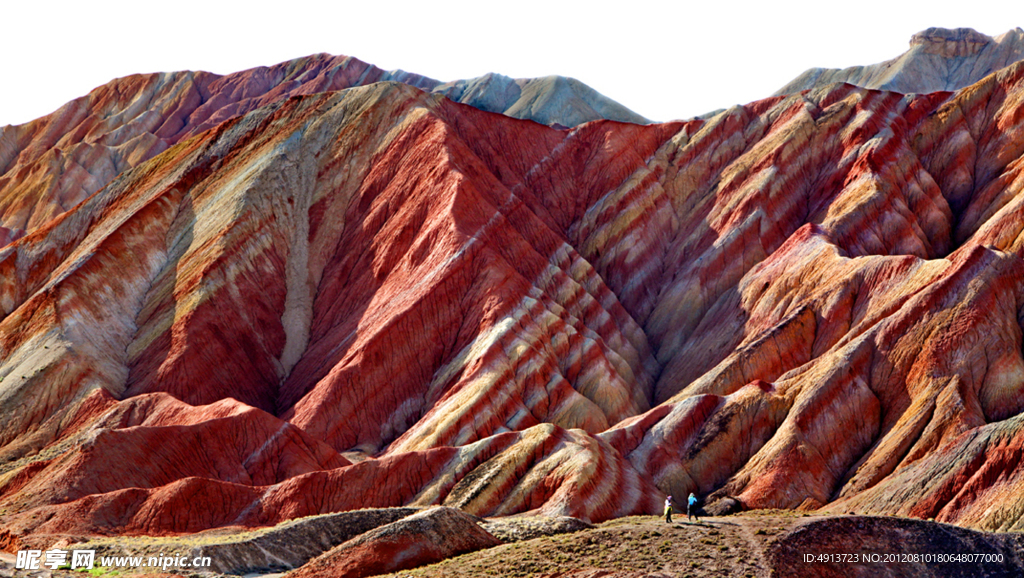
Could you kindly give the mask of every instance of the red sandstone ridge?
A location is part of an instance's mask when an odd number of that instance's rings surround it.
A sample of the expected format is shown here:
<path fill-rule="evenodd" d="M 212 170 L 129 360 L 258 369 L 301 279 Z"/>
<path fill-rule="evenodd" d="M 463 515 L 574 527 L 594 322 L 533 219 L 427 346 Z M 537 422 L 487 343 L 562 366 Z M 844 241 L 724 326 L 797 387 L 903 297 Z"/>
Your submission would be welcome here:
<path fill-rule="evenodd" d="M 68 210 L 110 182 L 115 176 L 152 158 L 174 144 L 230 119 L 294 96 L 344 89 L 384 81 L 395 81 L 438 93 L 481 109 L 567 127 L 602 118 L 642 124 L 649 121 L 574 79 L 555 76 L 535 79 L 514 79 L 492 74 L 479 78 L 446 83 L 399 70 L 389 72 L 350 57 L 321 54 L 223 76 L 204 72 L 185 71 L 131 76 L 113 80 L 47 116 L 22 125 L 0 127 L 0 247 Z"/>
<path fill-rule="evenodd" d="M 319 576 L 342 578 L 362 578 L 434 563 L 461 554 L 499 545 L 500 541 L 478 525 L 473 518 L 456 509 L 441 507 L 427 510 L 373 530 L 343 543 L 309 562 L 293 574 L 297 578 L 310 578 Z"/>
<path fill-rule="evenodd" d="M 959 92 L 912 96 L 840 85 L 735 107 L 709 120 L 644 126 L 598 120 L 567 131 L 484 112 L 404 84 L 389 82 L 280 100 L 191 136 L 117 177 L 77 206 L 0 250 L 0 509 L 8 543 L 102 534 L 178 534 L 230 526 L 265 526 L 301 516 L 371 507 L 446 505 L 480 517 L 526 513 L 597 520 L 658 511 L 666 493 L 736 498 L 743 507 L 902 513 L 991 530 L 1024 529 L 1024 355 L 1024 195 L 1024 64 L 1019 63 Z"/>

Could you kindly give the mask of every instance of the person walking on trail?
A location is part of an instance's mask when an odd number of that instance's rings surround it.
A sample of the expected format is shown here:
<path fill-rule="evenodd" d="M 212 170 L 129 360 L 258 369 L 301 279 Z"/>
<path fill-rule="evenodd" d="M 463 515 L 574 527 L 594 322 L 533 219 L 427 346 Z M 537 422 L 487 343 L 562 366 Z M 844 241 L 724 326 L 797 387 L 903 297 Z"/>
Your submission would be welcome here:
<path fill-rule="evenodd" d="M 697 512 L 697 499 L 691 491 L 688 498 L 687 505 L 688 522 L 691 518 L 696 518 L 699 523 L 700 521 Z"/>
<path fill-rule="evenodd" d="M 664 513 L 665 521 L 670 524 L 672 523 L 672 514 L 673 508 L 672 497 L 670 494 L 665 501 Z"/>

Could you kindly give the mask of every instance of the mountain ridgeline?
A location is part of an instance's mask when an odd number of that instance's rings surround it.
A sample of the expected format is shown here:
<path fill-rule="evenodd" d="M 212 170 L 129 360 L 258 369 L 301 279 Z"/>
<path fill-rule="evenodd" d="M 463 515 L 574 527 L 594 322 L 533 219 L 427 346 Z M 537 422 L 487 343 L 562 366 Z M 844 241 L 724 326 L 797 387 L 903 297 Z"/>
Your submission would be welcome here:
<path fill-rule="evenodd" d="M 650 124 L 571 79 L 516 81 L 495 75 L 450 84 L 323 55 L 228 76 L 182 73 L 121 78 L 33 123 L 0 129 L 0 215 L 13 241 L 0 249 L 0 538 L 7 549 L 100 535 L 182 535 L 216 528 L 269 526 L 299 517 L 368 508 L 448 506 L 476 516 L 571 516 L 592 522 L 660 511 L 666 495 L 698 494 L 713 506 L 909 516 L 991 531 L 1024 530 L 1024 65 L 1018 61 L 957 91 L 909 94 L 836 82 L 731 108 L 706 120 Z M 916 47 L 948 46 L 963 59 L 1006 41 L 962 35 L 939 43 L 929 31 Z"/>

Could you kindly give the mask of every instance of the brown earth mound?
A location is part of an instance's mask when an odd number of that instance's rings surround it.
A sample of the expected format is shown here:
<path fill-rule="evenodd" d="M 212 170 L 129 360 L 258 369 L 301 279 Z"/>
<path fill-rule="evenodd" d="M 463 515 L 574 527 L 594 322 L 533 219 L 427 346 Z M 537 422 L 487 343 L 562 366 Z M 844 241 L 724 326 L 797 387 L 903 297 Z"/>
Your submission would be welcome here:
<path fill-rule="evenodd" d="M 297 568 L 334 547 L 366 532 L 416 513 L 419 510 L 408 508 L 388 508 L 382 509 L 360 510 L 317 516 L 290 521 L 272 528 L 250 532 L 232 533 L 204 533 L 174 538 L 112 538 L 71 545 L 67 549 L 91 549 L 96 551 L 96 556 L 156 556 L 161 553 L 185 554 L 189 559 L 208 557 L 212 563 L 208 570 L 228 574 L 241 575 L 251 573 L 287 570 Z"/>
<path fill-rule="evenodd" d="M 996 534 L 972 531 L 954 526 L 910 519 L 853 516 L 816 519 L 802 523 L 773 542 L 768 549 L 767 556 L 777 578 L 796 578 L 806 576 L 825 578 L 918 578 L 923 577 L 946 578 L 1006 578 L 1024 575 L 1024 533 Z"/>
<path fill-rule="evenodd" d="M 543 536 L 550 536 L 593 528 L 593 525 L 582 520 L 568 516 L 554 517 L 528 516 L 509 516 L 511 517 L 487 519 L 480 524 L 483 528 L 503 542 L 508 543 L 532 539 Z"/>
<path fill-rule="evenodd" d="M 429 509 L 363 534 L 338 546 L 311 561 L 289 576 L 296 578 L 359 578 L 426 565 L 462 554 L 499 545 L 500 541 L 483 529 L 473 517 L 453 508 L 440 507 Z"/>
<path fill-rule="evenodd" d="M 829 517 L 751 513 L 741 515 L 670 524 L 653 517 L 632 517 L 606 522 L 579 532 L 504 545 L 429 566 L 387 575 L 392 578 L 486 578 L 496 576 L 516 578 L 636 578 L 675 577 L 696 578 L 912 577 L 919 578 L 977 577 L 1009 578 L 1024 575 L 1024 534 L 999 534 L 974 531 L 939 523 L 891 517 Z M 912 562 L 912 555 L 973 554 L 1002 556 L 1002 561 L 974 559 L 945 563 Z M 855 563 L 837 556 L 828 562 L 810 561 L 805 555 L 827 555 L 857 554 L 862 560 Z M 884 555 L 899 555 L 899 561 L 884 561 Z M 881 559 L 877 562 L 863 562 L 864 557 Z M 904 554 L 911 555 L 910 561 L 902 560 Z"/>

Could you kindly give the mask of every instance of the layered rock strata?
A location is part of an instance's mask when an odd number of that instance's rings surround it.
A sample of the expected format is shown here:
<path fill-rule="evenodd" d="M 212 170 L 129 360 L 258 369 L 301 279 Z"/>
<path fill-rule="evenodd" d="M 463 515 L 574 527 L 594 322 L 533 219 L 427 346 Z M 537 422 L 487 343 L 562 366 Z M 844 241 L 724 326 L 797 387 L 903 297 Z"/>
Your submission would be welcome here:
<path fill-rule="evenodd" d="M 93 550 L 100 559 L 104 557 L 159 556 L 170 551 L 191 560 L 204 557 L 209 559 L 208 571 L 239 576 L 256 573 L 267 573 L 298 568 L 312 559 L 353 538 L 416 513 L 418 510 L 410 508 L 388 508 L 384 509 L 367 509 L 303 518 L 286 522 L 269 529 L 210 535 L 184 536 L 125 542 L 120 537 L 108 538 L 70 545 L 68 549 Z M 48 548 L 48 544 L 23 543 L 20 547 Z"/>
<path fill-rule="evenodd" d="M 1021 411 L 1024 407 L 1023 313 L 1024 64 L 1017 64 L 959 92 L 912 96 L 840 85 L 736 107 L 709 120 L 644 126 L 598 120 L 567 131 L 484 112 L 393 81 L 277 101 L 188 138 L 118 177 L 76 207 L 0 250 L 0 503 L 6 543 L 94 535 L 190 533 L 217 527 L 273 525 L 296 517 L 370 507 L 445 505 L 479 516 L 571 516 L 591 521 L 659 511 L 666 494 L 734 498 L 745 508 L 838 508 L 870 513 L 904 513 L 991 530 L 1024 529 Z"/>
<path fill-rule="evenodd" d="M 370 531 L 341 544 L 312 560 L 294 573 L 295 578 L 306 578 L 319 576 L 345 578 L 362 578 L 434 563 L 461 554 L 496 546 L 502 543 L 485 530 L 470 516 L 456 509 L 439 507 L 432 508 Z"/>
<path fill-rule="evenodd" d="M 351 57 L 321 54 L 226 75 L 190 71 L 137 75 L 116 79 L 67 104 L 51 114 L 22 125 L 0 127 L 0 247 L 16 239 L 75 206 L 124 171 L 137 166 L 179 142 L 233 118 L 288 98 L 337 90 L 385 81 L 401 82 L 489 111 L 561 126 L 573 126 L 599 118 L 646 124 L 648 120 L 574 79 L 556 76 L 533 79 L 513 79 L 497 74 L 445 83 L 401 70 L 385 71 Z"/>

